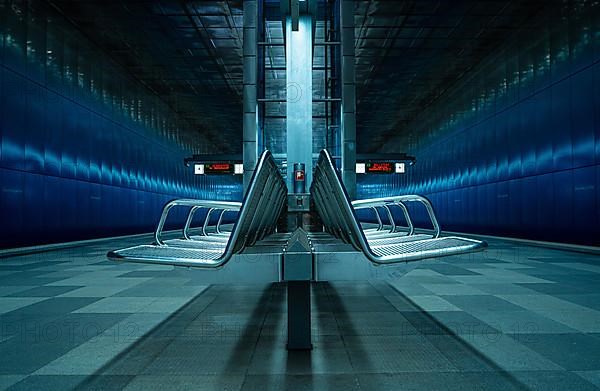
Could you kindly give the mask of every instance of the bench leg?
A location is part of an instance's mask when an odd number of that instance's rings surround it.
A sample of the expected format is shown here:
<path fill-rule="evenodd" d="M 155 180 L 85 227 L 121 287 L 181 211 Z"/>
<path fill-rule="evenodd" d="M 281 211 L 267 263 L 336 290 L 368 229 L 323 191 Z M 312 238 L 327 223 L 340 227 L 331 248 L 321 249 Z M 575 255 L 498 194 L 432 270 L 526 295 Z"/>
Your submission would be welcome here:
<path fill-rule="evenodd" d="M 288 295 L 287 299 L 288 305 L 288 337 L 287 350 L 312 350 L 311 335 L 311 309 L 310 286 L 310 281 L 288 281 L 287 286 Z"/>

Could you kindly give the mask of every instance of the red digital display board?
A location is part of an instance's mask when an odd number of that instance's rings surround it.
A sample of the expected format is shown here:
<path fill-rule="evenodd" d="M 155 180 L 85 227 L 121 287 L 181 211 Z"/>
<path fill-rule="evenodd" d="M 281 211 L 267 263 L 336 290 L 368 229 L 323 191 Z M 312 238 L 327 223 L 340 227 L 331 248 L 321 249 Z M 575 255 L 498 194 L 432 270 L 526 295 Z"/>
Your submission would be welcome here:
<path fill-rule="evenodd" d="M 394 169 L 394 164 L 390 162 L 369 162 L 371 163 L 366 163 L 365 168 L 366 173 L 373 173 L 390 174 L 395 172 Z"/>
<path fill-rule="evenodd" d="M 226 163 L 213 163 L 209 164 L 205 164 L 204 171 L 205 174 L 233 174 L 234 172 L 234 164 Z"/>

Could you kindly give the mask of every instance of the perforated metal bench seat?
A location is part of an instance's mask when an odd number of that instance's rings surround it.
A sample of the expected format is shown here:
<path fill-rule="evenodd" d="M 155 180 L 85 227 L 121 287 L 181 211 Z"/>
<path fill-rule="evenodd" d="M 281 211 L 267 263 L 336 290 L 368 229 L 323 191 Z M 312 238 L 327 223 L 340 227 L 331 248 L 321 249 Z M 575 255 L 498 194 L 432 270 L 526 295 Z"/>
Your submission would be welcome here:
<path fill-rule="evenodd" d="M 415 234 L 408 236 L 397 236 L 399 235 L 383 238 L 367 238 L 368 242 L 371 247 L 376 246 L 394 244 L 410 242 L 418 240 L 423 240 L 432 239 L 432 236 L 427 234 Z"/>
<path fill-rule="evenodd" d="M 222 242 L 218 242 L 203 240 L 198 240 L 176 239 L 171 239 L 164 242 L 168 247 L 180 247 L 194 249 L 219 250 L 223 251 L 226 247 L 228 241 Z"/>
<path fill-rule="evenodd" d="M 147 245 L 141 245 L 110 252 L 107 257 L 116 261 L 123 261 L 181 266 L 218 267 L 220 263 L 219 261 L 223 255 L 223 250 L 199 249 L 167 246 Z"/>
<path fill-rule="evenodd" d="M 384 239 L 389 238 L 412 237 L 416 237 L 417 235 L 408 235 L 407 233 L 403 232 L 391 232 L 388 230 L 382 230 L 377 232 L 373 232 L 364 235 L 370 240 Z M 433 237 L 432 235 L 419 235 L 420 236 L 424 236 Z"/>
<path fill-rule="evenodd" d="M 393 232 L 388 229 L 383 229 L 385 230 L 379 230 L 367 232 L 365 232 L 365 236 L 373 239 L 390 237 L 415 236 L 412 234 L 410 234 L 406 232 L 400 231 L 393 231 Z M 433 235 L 427 235 L 431 237 Z"/>
<path fill-rule="evenodd" d="M 220 243 L 226 243 L 230 238 L 231 234 L 224 235 L 222 234 L 210 234 L 208 235 L 193 235 L 189 237 L 190 242 L 191 241 L 202 241 Z"/>
<path fill-rule="evenodd" d="M 480 250 L 488 246 L 485 242 L 456 236 L 440 237 L 440 228 L 430 202 L 425 198 L 417 195 L 413 195 L 355 201 L 351 203 L 345 188 L 341 182 L 328 152 L 324 149 L 320 154 L 311 189 L 316 208 L 325 226 L 326 231 L 352 245 L 357 249 L 363 252 L 370 261 L 377 264 L 384 264 L 414 261 L 435 257 L 454 255 Z M 414 234 L 414 228 L 405 204 L 409 202 L 415 202 L 424 204 L 433 226 L 433 231 L 432 235 L 420 234 Z M 368 208 L 374 210 L 379 222 L 379 228 L 374 230 L 368 228 L 364 230 L 357 217 L 355 209 Z M 395 223 L 390 208 L 396 206 L 400 207 L 403 211 L 408 225 L 408 233 L 395 231 Z M 386 210 L 391 226 L 389 230 L 385 229 L 379 214 L 380 209 Z"/>
<path fill-rule="evenodd" d="M 396 260 L 412 261 L 432 257 L 455 255 L 478 250 L 481 245 L 480 241 L 459 237 L 450 236 L 444 237 L 415 240 L 409 240 L 399 243 L 380 245 L 375 245 L 369 242 L 369 246 L 374 254 L 385 259 L 388 258 Z"/>

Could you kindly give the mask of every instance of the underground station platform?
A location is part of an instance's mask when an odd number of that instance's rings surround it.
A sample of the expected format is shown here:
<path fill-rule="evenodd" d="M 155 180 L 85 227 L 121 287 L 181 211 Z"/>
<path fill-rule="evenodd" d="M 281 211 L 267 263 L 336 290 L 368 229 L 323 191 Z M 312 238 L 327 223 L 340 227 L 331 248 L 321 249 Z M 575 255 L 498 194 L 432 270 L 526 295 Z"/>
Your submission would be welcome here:
<path fill-rule="evenodd" d="M 311 189 L 316 207 L 324 221 L 320 233 L 297 227 L 293 232 L 281 233 L 273 226 L 286 202 L 285 186 L 269 152 L 263 154 L 243 203 L 178 200 L 166 204 L 155 234 L 46 249 L 4 251 L 0 268 L 2 325 L 1 386 L 10 389 L 217 389 L 229 390 L 280 389 L 354 389 L 358 390 L 435 389 L 594 389 L 599 386 L 600 348 L 600 255 L 587 247 L 544 247 L 542 243 L 490 238 L 439 235 L 439 225 L 431 208 L 432 230 L 413 230 L 410 214 L 406 215 L 409 227 L 391 229 L 390 224 L 356 223 L 354 210 L 373 207 L 388 211 L 415 200 L 429 207 L 427 199 L 414 196 L 349 202 L 326 150 L 322 152 Z M 162 232 L 169 213 L 178 206 L 190 210 L 182 231 Z M 209 216 L 238 208 L 240 215 L 233 226 Z M 193 229 L 190 222 L 201 209 L 208 209 L 203 222 Z M 291 224 L 303 220 L 291 214 Z M 260 184 L 272 186 L 261 192 Z"/>
<path fill-rule="evenodd" d="M 355 390 L 440 389 L 594 389 L 599 384 L 600 348 L 600 271 L 598 256 L 538 247 L 502 240 L 488 240 L 488 251 L 422 262 L 400 278 L 355 281 L 331 280 L 310 282 L 310 327 L 312 350 L 288 351 L 288 282 L 206 283 L 201 271 L 159 265 L 119 264 L 106 260 L 105 255 L 114 245 L 127 246 L 143 242 L 148 238 L 134 238 L 5 258 L 1 264 L 2 346 L 0 386 L 11 389 L 208 389 L 231 390 L 332 389 Z M 254 270 L 254 263 L 248 262 L 246 272 Z M 227 267 L 241 267 L 233 259 Z"/>
<path fill-rule="evenodd" d="M 324 390 L 485 390 L 600 390 L 600 1 L 460 0 L 85 0 L 0 0 L 0 390 L 207 390 L 211 391 Z"/>

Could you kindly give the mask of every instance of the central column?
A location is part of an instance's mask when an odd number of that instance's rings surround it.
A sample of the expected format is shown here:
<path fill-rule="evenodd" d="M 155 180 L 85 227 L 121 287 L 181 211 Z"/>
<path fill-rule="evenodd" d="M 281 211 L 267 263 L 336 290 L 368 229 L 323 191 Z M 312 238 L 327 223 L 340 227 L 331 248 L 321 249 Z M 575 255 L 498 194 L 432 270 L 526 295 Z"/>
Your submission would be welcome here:
<path fill-rule="evenodd" d="M 257 101 L 257 36 L 258 8 L 257 1 L 253 0 L 244 0 L 243 27 L 244 40 L 243 43 L 243 64 L 244 68 L 243 75 L 243 158 L 244 172 L 243 177 L 244 189 L 244 193 L 247 191 L 257 163 L 259 153 L 258 148 Z"/>
<path fill-rule="evenodd" d="M 307 187 L 312 183 L 312 72 L 312 17 L 308 15 L 300 15 L 298 29 L 294 32 L 291 15 L 286 18 L 286 67 L 287 89 L 286 99 L 287 160 L 287 183 L 290 193 L 294 188 L 294 163 L 301 163 L 305 164 L 305 179 Z"/>
<path fill-rule="evenodd" d="M 342 151 L 342 179 L 351 200 L 356 199 L 356 122 L 355 73 L 355 50 L 354 27 L 354 9 L 355 5 L 353 0 L 340 0 L 341 28 L 342 60 L 342 117 L 341 121 Z"/>

